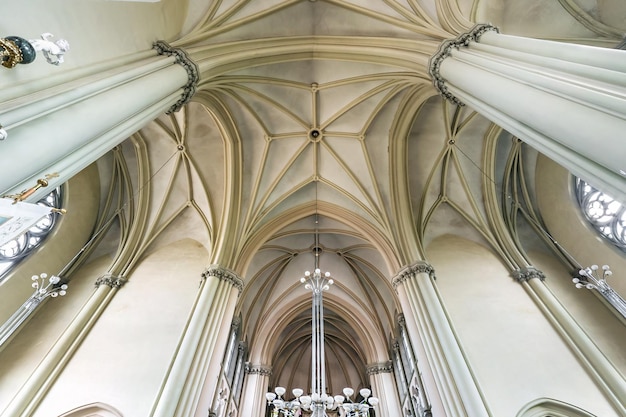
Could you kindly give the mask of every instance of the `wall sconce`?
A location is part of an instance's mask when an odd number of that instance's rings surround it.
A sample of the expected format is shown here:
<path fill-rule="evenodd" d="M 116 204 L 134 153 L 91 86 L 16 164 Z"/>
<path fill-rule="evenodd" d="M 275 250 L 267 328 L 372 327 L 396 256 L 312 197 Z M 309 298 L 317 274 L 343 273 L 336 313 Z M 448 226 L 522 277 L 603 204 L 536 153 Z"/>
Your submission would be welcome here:
<path fill-rule="evenodd" d="M 37 56 L 37 52 L 41 52 L 47 62 L 53 65 L 58 65 L 64 62 L 63 56 L 70 48 L 68 41 L 64 39 L 60 39 L 55 42 L 49 39 L 54 36 L 50 33 L 45 33 L 40 36 L 41 39 L 29 40 L 16 36 L 8 36 L 0 39 L 0 57 L 2 66 L 9 68 L 13 68 L 18 64 L 28 64 L 33 62 Z"/>

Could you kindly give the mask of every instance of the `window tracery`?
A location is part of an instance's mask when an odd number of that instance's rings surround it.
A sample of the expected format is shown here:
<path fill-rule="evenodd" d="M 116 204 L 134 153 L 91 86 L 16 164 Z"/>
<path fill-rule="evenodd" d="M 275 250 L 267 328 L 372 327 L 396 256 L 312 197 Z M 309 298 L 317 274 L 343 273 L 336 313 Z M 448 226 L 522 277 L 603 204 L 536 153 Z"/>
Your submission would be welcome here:
<path fill-rule="evenodd" d="M 24 234 L 0 247 L 0 278 L 4 275 L 15 265 L 30 254 L 36 248 L 41 244 L 54 228 L 59 214 L 52 212 L 44 217 Z M 56 188 L 43 198 L 37 202 L 37 204 L 55 208 L 61 208 L 62 202 L 62 194 L 60 188 Z"/>
<path fill-rule="evenodd" d="M 576 194 L 580 207 L 589 223 L 605 238 L 613 244 L 626 252 L 626 206 L 608 195 L 597 189 L 580 178 L 576 178 Z"/>

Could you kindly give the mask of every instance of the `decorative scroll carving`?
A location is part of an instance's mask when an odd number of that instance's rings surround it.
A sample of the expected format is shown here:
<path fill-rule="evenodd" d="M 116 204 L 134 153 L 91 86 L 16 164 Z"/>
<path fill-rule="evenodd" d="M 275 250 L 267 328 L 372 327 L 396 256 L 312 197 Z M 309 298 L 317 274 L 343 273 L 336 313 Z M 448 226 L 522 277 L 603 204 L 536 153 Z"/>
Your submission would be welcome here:
<path fill-rule="evenodd" d="M 233 286 L 238 289 L 240 295 L 242 291 L 244 284 L 243 280 L 233 272 L 225 268 L 221 267 L 217 265 L 210 265 L 202 274 L 203 279 L 206 279 L 211 276 L 227 282 Z"/>
<path fill-rule="evenodd" d="M 393 371 L 393 365 L 392 361 L 387 361 L 385 362 L 378 363 L 372 364 L 367 366 L 367 370 L 366 370 L 368 375 L 373 375 L 383 373 L 392 373 Z"/>
<path fill-rule="evenodd" d="M 544 282 L 545 278 L 544 273 L 532 266 L 527 267 L 523 267 L 519 269 L 512 271 L 511 274 L 514 279 L 519 282 L 526 282 L 533 278 L 537 278 Z"/>
<path fill-rule="evenodd" d="M 401 284 L 405 282 L 405 281 L 414 277 L 420 273 L 427 273 L 432 279 L 436 279 L 435 274 L 434 268 L 429 264 L 423 261 L 419 261 L 414 264 L 407 267 L 403 270 L 392 280 L 392 284 L 395 290 Z"/>
<path fill-rule="evenodd" d="M 185 85 L 183 95 L 167 112 L 167 114 L 179 111 L 184 105 L 190 101 L 196 90 L 199 79 L 199 70 L 197 65 L 182 48 L 175 48 L 170 46 L 167 42 L 161 40 L 154 43 L 153 47 L 159 55 L 175 56 L 176 62 L 182 66 L 186 71 L 188 75 L 188 81 Z"/>
<path fill-rule="evenodd" d="M 482 35 L 489 31 L 494 31 L 499 33 L 499 29 L 491 24 L 476 24 L 469 32 L 461 34 L 457 38 L 446 40 L 440 44 L 437 52 L 429 59 L 429 73 L 432 79 L 434 86 L 440 94 L 446 99 L 460 106 L 465 105 L 459 99 L 449 92 L 444 80 L 440 73 L 440 68 L 443 62 L 447 57 L 451 56 L 451 52 L 453 48 L 458 50 L 462 47 L 468 47 L 471 41 L 477 42 Z"/>
<path fill-rule="evenodd" d="M 245 373 L 248 374 L 258 374 L 264 376 L 270 376 L 272 373 L 272 367 L 264 365 L 256 364 L 250 364 L 249 362 L 245 364 Z"/>
<path fill-rule="evenodd" d="M 95 284 L 96 288 L 100 287 L 102 285 L 106 285 L 110 287 L 110 288 L 114 288 L 118 289 L 122 287 L 127 281 L 124 277 L 120 276 L 115 276 L 110 273 L 107 273 L 96 280 Z"/>

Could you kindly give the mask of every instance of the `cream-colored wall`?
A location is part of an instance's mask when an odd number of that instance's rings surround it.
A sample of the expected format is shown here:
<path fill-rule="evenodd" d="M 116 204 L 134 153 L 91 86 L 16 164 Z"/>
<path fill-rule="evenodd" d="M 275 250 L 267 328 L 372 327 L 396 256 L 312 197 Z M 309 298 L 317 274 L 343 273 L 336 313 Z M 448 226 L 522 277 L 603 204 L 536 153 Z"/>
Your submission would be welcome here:
<path fill-rule="evenodd" d="M 126 416 L 148 416 L 153 403 L 175 351 L 195 299 L 207 255 L 205 249 L 195 241 L 183 240 L 163 248 L 146 258 L 129 277 L 129 281 L 119 290 L 35 413 L 35 417 L 48 417 L 58 415 L 82 405 L 97 402 L 109 404 Z"/>
<path fill-rule="evenodd" d="M 583 217 L 582 213 L 575 201 L 572 177 L 567 170 L 545 157 L 539 156 L 537 167 L 537 201 L 547 228 L 552 237 L 582 266 L 609 264 L 614 272 L 608 283 L 626 299 L 626 282 L 623 278 L 626 267 L 626 254 L 602 238 Z M 572 273 L 549 256 L 531 252 L 533 263 L 552 278 L 545 282 L 569 312 L 579 323 L 604 354 L 610 359 L 623 375 L 626 375 L 626 318 L 622 318 L 617 311 L 608 305 L 597 292 L 584 289 L 576 289 L 571 280 Z"/>
<path fill-rule="evenodd" d="M 92 232 L 98 212 L 99 180 L 96 165 L 91 165 L 73 178 L 65 185 L 63 207 L 67 209 L 67 214 L 60 216 L 58 222 L 53 231 L 39 248 L 29 257 L 19 264 L 19 269 L 15 270 L 2 279 L 0 283 L 0 323 L 4 323 L 33 293 L 30 277 L 44 272 L 50 275 L 59 273 L 88 240 Z M 70 294 L 74 288 L 69 289 Z"/>
<path fill-rule="evenodd" d="M 429 260 L 436 270 L 436 285 L 465 354 L 493 416 L 514 416 L 526 404 L 540 397 L 554 398 L 577 406 L 603 417 L 617 416 L 572 354 L 521 286 L 510 277 L 509 272 L 488 249 L 470 241 L 449 235 L 436 238 L 428 248 Z"/>
<path fill-rule="evenodd" d="M 165 0 L 155 3 L 106 1 L 98 0 L 57 0 L 53 1 L 41 0 L 28 0 L 26 7 L 24 2 L 10 1 L 0 2 L 0 14 L 3 18 L 0 32 L 0 36 L 18 36 L 28 39 L 38 39 L 41 33 L 50 32 L 57 38 L 67 39 L 70 44 L 70 51 L 66 54 L 64 63 L 59 66 L 48 65 L 43 57 L 38 57 L 32 64 L 20 65 L 10 70 L 2 68 L 0 80 L 0 88 L 10 87 L 41 77 L 47 77 L 67 74 L 70 70 L 109 60 L 118 57 L 150 49 L 153 42 L 159 39 L 170 40 L 176 38 L 182 27 L 187 9 L 187 0 Z"/>
<path fill-rule="evenodd" d="M 0 354 L 0 413 L 4 410 L 9 402 L 20 388 L 24 384 L 40 362 L 82 307 L 93 292 L 95 279 L 106 271 L 110 261 L 107 257 L 103 257 L 83 267 L 74 275 L 66 296 L 48 300 L 42 304 L 32 317 L 6 346 Z"/>

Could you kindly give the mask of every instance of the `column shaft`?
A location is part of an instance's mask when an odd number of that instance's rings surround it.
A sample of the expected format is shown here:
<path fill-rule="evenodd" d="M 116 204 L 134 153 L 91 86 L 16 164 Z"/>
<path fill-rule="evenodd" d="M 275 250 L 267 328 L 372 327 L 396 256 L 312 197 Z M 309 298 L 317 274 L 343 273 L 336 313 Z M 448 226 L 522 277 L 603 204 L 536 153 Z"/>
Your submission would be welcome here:
<path fill-rule="evenodd" d="M 164 42 L 158 42 L 155 46 L 156 50 L 138 54 L 139 61 L 108 69 L 103 73 L 90 75 L 0 103 L 0 121 L 8 133 L 8 138 L 0 142 L 0 194 L 15 193 L 32 186 L 37 179 L 55 172 L 59 176 L 50 180 L 50 187 L 58 186 L 159 115 L 167 111 L 177 110 L 193 93 L 197 79 L 197 69 L 182 50 L 169 48 Z M 46 190 L 40 190 L 28 199 L 35 201 L 42 196 Z"/>
<path fill-rule="evenodd" d="M 246 372 L 243 391 L 241 398 L 240 410 L 239 415 L 252 417 L 265 415 L 266 406 L 265 395 L 269 390 L 273 390 L 274 387 L 269 387 L 269 377 L 271 373 L 271 368 L 260 365 L 248 365 L 246 367 Z"/>
<path fill-rule="evenodd" d="M 468 105 L 574 173 L 617 198 L 626 201 L 626 151 L 619 140 L 626 127 L 626 51 L 501 35 L 488 25 L 479 25 L 472 31 L 442 45 L 438 53 L 431 59 L 430 72 L 436 86 L 445 97 L 457 103 Z"/>
<path fill-rule="evenodd" d="M 464 416 L 473 417 L 490 415 L 479 388 L 466 361 L 431 277 L 434 272 L 428 264 L 418 263 L 401 271 L 394 280 L 406 320 L 408 333 L 414 346 L 423 346 L 427 359 L 440 401 L 436 398 L 431 398 L 434 415 L 444 413 L 448 416 L 460 417 Z M 415 330 L 421 338 L 414 334 Z M 432 394 L 434 390 L 428 390 Z"/>
<path fill-rule="evenodd" d="M 213 356 L 219 356 L 218 361 L 222 359 L 227 337 L 223 341 L 223 346 L 219 346 L 220 335 L 225 325 L 229 329 L 237 298 L 237 290 L 241 291 L 243 283 L 234 273 L 213 265 L 203 273 L 205 279 L 200 290 L 185 332 L 173 359 L 172 364 L 151 413 L 151 417 L 187 417 L 195 415 L 203 397 L 204 411 L 208 410 L 218 380 L 207 381 Z M 219 375 L 218 368 L 214 374 Z"/>
<path fill-rule="evenodd" d="M 382 417 L 393 417 L 402 416 L 402 410 L 397 392 L 396 382 L 392 374 L 393 370 L 391 362 L 390 362 L 384 366 L 379 366 L 375 371 L 369 372 L 372 367 L 368 367 L 368 372 L 370 375 L 370 381 L 373 395 L 381 400 L 379 404 L 375 409 L 376 415 Z"/>

